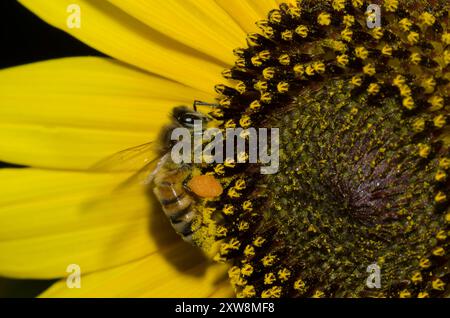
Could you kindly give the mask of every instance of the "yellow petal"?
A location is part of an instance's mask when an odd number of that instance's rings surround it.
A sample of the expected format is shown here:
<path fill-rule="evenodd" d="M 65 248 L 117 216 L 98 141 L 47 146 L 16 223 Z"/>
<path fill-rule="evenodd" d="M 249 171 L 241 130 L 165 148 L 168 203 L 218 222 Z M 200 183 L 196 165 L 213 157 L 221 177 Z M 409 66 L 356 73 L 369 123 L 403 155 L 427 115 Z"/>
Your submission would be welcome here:
<path fill-rule="evenodd" d="M 61 280 L 43 293 L 40 297 L 191 297 L 230 296 L 231 287 L 223 288 L 223 278 L 226 271 L 225 266 L 209 265 L 201 256 L 193 257 L 186 249 L 186 244 L 182 242 L 166 250 L 162 253 L 155 253 L 141 260 L 112 269 L 94 273 L 85 276 L 81 275 L 80 288 L 67 288 L 66 280 Z"/>
<path fill-rule="evenodd" d="M 214 85 L 221 80 L 221 72 L 224 66 L 206 58 L 195 50 L 165 36 L 141 22 L 104 0 L 57 0 L 47 1 L 21 0 L 20 2 L 48 23 L 70 34 L 96 49 L 110 56 L 127 63 L 198 89 L 208 92 L 212 92 Z M 80 27 L 70 23 L 74 19 L 72 15 L 78 12 L 70 11 L 74 3 L 78 6 L 80 15 Z"/>
<path fill-rule="evenodd" d="M 213 101 L 212 96 L 191 88 L 141 72 L 109 59 L 84 57 L 54 60 L 1 70 L 0 75 L 0 96 L 1 100 L 0 115 L 0 160 L 39 167 L 69 169 L 85 169 L 102 158 L 119 150 L 153 140 L 169 117 L 169 113 L 172 107 L 182 104 L 192 105 L 194 99 Z"/>
<path fill-rule="evenodd" d="M 283 3 L 287 3 L 291 5 L 296 5 L 298 0 L 276 0 L 277 4 L 279 5 Z"/>
<path fill-rule="evenodd" d="M 259 31 L 257 27 L 256 28 L 255 22 L 267 18 L 267 15 L 271 9 L 277 8 L 277 3 L 273 0 L 216 0 L 217 3 L 232 17 L 247 33 Z"/>
<path fill-rule="evenodd" d="M 273 0 L 245 0 L 256 10 L 259 15 L 260 19 L 266 19 L 269 12 L 274 9 L 278 8 L 279 3 L 278 5 L 277 1 Z M 282 2 L 286 2 L 288 1 L 282 0 Z"/>
<path fill-rule="evenodd" d="M 169 37 L 201 52 L 217 59 L 226 64 L 233 64 L 235 59 L 232 53 L 233 48 L 242 46 L 245 42 L 245 34 L 236 22 L 221 8 L 214 1 L 208 0 L 176 0 L 154 1 L 146 1 L 142 0 L 134 1 L 110 0 L 110 2 L 144 23 Z"/>
<path fill-rule="evenodd" d="M 210 295 L 208 296 L 211 298 L 232 298 L 236 297 L 235 293 L 226 279 L 224 282 L 220 284 L 216 290 Z"/>
<path fill-rule="evenodd" d="M 65 276 L 68 264 L 78 264 L 85 273 L 111 267 L 144 257 L 179 240 L 167 220 L 157 206 L 144 191 L 144 187 L 138 186 L 119 192 L 112 191 L 127 176 L 122 174 L 102 174 L 40 170 L 29 168 L 25 169 L 0 169 L 0 218 L 1 222 L 0 233 L 0 276 L 23 278 L 55 278 Z"/>

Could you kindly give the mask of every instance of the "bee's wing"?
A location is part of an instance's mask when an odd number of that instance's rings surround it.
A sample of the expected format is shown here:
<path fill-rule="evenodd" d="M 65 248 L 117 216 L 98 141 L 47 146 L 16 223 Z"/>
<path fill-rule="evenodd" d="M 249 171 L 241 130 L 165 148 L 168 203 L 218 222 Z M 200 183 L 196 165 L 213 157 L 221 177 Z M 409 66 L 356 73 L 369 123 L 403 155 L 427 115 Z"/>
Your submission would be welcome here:
<path fill-rule="evenodd" d="M 92 166 L 89 170 L 99 172 L 130 172 L 139 170 L 154 160 L 156 155 L 155 156 L 156 144 L 153 142 L 150 142 L 136 146 L 131 147 L 113 154 L 101 160 Z"/>
<path fill-rule="evenodd" d="M 167 154 L 160 158 L 159 157 L 152 160 L 147 163 L 141 168 L 136 172 L 131 175 L 131 176 L 121 183 L 119 185 L 115 190 L 121 190 L 126 188 L 134 184 L 147 185 L 151 183 L 155 175 L 160 169 L 168 159 L 170 154 Z"/>
<path fill-rule="evenodd" d="M 125 149 L 109 156 L 93 165 L 89 170 L 96 172 L 132 172 L 133 174 L 128 178 L 121 182 L 115 190 L 123 190 L 129 186 L 136 184 L 146 185 L 152 181 L 154 175 L 159 169 L 168 157 L 167 154 L 161 157 L 156 156 L 156 144 L 152 142 L 151 142 Z"/>

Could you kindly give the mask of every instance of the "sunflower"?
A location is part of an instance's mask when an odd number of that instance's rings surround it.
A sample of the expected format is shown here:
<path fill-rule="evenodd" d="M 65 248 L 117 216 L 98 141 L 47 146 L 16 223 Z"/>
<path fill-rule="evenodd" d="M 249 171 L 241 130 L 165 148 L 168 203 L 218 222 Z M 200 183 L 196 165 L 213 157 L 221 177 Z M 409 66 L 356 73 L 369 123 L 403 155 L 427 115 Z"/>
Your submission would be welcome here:
<path fill-rule="evenodd" d="M 193 100 L 217 101 L 219 106 L 207 114 L 218 122 L 217 128 L 279 127 L 280 168 L 277 174 L 262 176 L 253 164 L 236 164 L 233 160 L 220 164 L 198 164 L 195 168 L 219 181 L 224 190 L 214 199 L 196 198 L 194 206 L 199 215 L 195 223 L 194 242 L 217 262 L 231 266 L 227 271 L 235 295 L 242 297 L 441 297 L 449 294 L 448 242 L 450 217 L 448 210 L 450 155 L 448 145 L 449 48 L 447 1 L 372 1 L 381 8 L 382 25 L 369 28 L 365 0 L 281 1 L 206 0 L 184 1 L 78 1 L 82 13 L 81 28 L 66 29 L 67 9 L 71 1 L 24 1 L 20 2 L 48 22 L 64 30 L 113 58 L 72 58 L 38 63 L 0 71 L 2 112 L 1 159 L 31 168 L 2 170 L 2 228 L 0 246 L 0 274 L 20 278 L 54 278 L 64 276 L 67 264 L 79 264 L 83 272 L 82 289 L 68 289 L 64 278 L 42 296 L 228 296 L 231 289 L 219 279 L 227 266 L 212 265 L 195 249 L 189 250 L 162 222 L 157 206 L 150 203 L 142 187 L 133 187 L 119 196 L 110 196 L 111 189 L 126 176 L 122 173 L 93 173 L 87 168 L 109 153 L 154 139 L 175 104 L 191 104 Z M 367 268 L 375 264 L 381 272 L 381 286 L 367 286 Z M 245 151 L 237 157 L 249 156 Z"/>

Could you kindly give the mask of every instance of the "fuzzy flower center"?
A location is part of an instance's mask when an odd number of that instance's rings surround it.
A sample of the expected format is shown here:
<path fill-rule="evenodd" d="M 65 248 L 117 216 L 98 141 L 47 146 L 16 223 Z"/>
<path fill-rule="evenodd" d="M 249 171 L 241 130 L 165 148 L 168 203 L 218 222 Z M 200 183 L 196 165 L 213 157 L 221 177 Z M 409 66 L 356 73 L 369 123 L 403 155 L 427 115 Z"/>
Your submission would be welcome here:
<path fill-rule="evenodd" d="M 390 0 L 379 3 L 383 21 L 380 27 L 368 28 L 366 9 L 369 3 L 361 0 L 304 1 L 270 11 L 267 19 L 256 23 L 262 32 L 247 35 L 248 48 L 235 50 L 236 66 L 222 73 L 229 83 L 216 85 L 220 107 L 209 114 L 221 122 L 220 129 L 232 127 L 263 127 L 280 129 L 280 166 L 278 174 L 261 175 L 253 164 L 239 164 L 235 162 L 197 166 L 203 173 L 215 176 L 224 188 L 219 198 L 198 200 L 195 207 L 201 214 L 195 225 L 194 239 L 218 261 L 231 263 L 229 277 L 239 297 L 359 297 L 363 296 L 400 297 L 444 296 L 448 291 L 448 241 L 450 215 L 447 209 L 450 192 L 447 174 L 450 167 L 447 131 L 450 72 L 450 36 L 448 32 L 448 4 L 444 1 L 418 1 L 406 2 Z M 382 284 L 376 288 L 367 285 L 367 268 L 375 264 L 380 270 Z"/>

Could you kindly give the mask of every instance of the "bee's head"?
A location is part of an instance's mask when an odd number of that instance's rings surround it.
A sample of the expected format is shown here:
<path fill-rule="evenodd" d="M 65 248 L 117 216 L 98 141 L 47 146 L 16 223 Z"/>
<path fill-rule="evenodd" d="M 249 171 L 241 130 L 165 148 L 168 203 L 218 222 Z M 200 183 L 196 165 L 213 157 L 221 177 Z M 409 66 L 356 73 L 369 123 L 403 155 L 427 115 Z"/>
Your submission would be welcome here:
<path fill-rule="evenodd" d="M 206 123 L 210 120 L 207 116 L 201 113 L 188 108 L 189 107 L 183 106 L 178 106 L 173 109 L 172 116 L 176 123 L 183 127 L 191 129 L 195 127 L 194 126 L 195 121 L 202 121 L 202 123 Z"/>
<path fill-rule="evenodd" d="M 182 127 L 190 130 L 194 130 L 194 126 L 196 121 L 201 121 L 204 129 L 206 123 L 210 121 L 210 119 L 207 115 L 203 114 L 185 106 L 177 106 L 172 110 L 171 119 L 171 123 L 162 130 L 159 138 L 163 153 L 165 152 L 173 146 L 175 142 L 171 138 L 172 132 L 174 129 Z"/>

